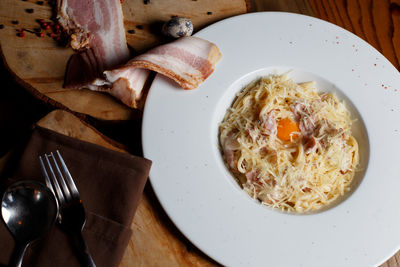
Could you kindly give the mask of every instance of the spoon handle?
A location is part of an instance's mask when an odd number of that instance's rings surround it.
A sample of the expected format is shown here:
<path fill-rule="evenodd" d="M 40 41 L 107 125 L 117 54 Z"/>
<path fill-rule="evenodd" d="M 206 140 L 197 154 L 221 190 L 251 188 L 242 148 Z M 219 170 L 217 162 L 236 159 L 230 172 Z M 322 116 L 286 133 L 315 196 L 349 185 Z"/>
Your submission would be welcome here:
<path fill-rule="evenodd" d="M 9 267 L 20 267 L 22 263 L 23 258 L 27 247 L 28 247 L 28 244 L 22 244 L 18 242 L 17 241 L 9 264 Z"/>
<path fill-rule="evenodd" d="M 82 266 L 89 267 L 96 267 L 96 266 L 91 255 L 84 239 L 81 231 L 76 231 L 71 237 L 71 238 L 74 244 L 76 250 L 79 256 L 80 261 Z"/>

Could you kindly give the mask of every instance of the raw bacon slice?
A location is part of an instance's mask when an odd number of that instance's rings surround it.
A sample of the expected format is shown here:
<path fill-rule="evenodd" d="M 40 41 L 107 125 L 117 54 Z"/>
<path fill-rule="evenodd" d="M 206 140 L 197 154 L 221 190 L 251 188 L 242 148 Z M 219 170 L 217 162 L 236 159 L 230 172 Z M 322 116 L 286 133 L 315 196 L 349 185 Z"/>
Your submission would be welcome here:
<path fill-rule="evenodd" d="M 71 58 L 67 71 L 65 84 L 72 88 L 88 88 L 95 91 L 104 91 L 109 93 L 121 100 L 122 102 L 131 107 L 137 108 L 141 99 L 144 85 L 151 70 L 158 72 L 176 81 L 179 85 L 185 89 L 194 89 L 210 75 L 214 71 L 216 63 L 220 60 L 221 54 L 217 46 L 209 41 L 195 37 L 184 37 L 172 42 L 152 49 L 147 52 L 132 59 L 124 65 L 116 68 L 104 71 L 102 78 L 94 78 L 97 70 L 96 65 L 96 60 L 92 58 L 94 53 L 89 49 L 82 54 L 77 54 L 75 58 Z M 85 80 L 84 85 L 74 82 L 74 80 Z M 79 71 L 83 66 L 87 71 L 85 72 Z"/>
<path fill-rule="evenodd" d="M 134 58 L 121 68 L 125 69 L 128 66 L 134 68 L 142 68 L 152 70 L 162 74 L 176 81 L 179 85 L 185 89 L 194 89 L 210 75 L 214 70 L 216 63 L 221 59 L 221 53 L 216 45 L 206 40 L 196 37 L 183 37 L 173 42 L 159 46 L 145 53 Z"/>
<path fill-rule="evenodd" d="M 221 57 L 218 47 L 214 44 L 206 40 L 195 37 L 183 37 L 171 43 L 160 46 L 134 58 L 124 65 L 118 68 L 104 72 L 105 80 L 102 84 L 108 84 L 111 89 L 109 92 L 118 98 L 124 103 L 131 107 L 137 107 L 142 95 L 142 89 L 150 69 L 173 79 L 185 89 L 194 89 L 212 73 L 216 64 Z M 119 98 L 123 95 L 123 99 Z"/>
<path fill-rule="evenodd" d="M 60 23 L 68 32 L 71 36 L 71 48 L 81 51 L 90 48 L 94 57 L 91 64 L 97 64 L 91 67 L 101 72 L 126 62 L 129 58 L 129 52 L 126 40 L 123 19 L 123 15 L 120 0 L 58 0 L 57 7 L 57 17 Z M 83 51 L 85 54 L 87 51 Z"/>
<path fill-rule="evenodd" d="M 138 108 L 143 94 L 143 89 L 144 87 L 150 72 L 149 70 L 136 68 L 126 68 L 122 70 L 119 69 L 117 70 L 106 71 L 104 72 L 106 80 L 109 84 L 109 93 L 118 99 L 129 107 Z"/>

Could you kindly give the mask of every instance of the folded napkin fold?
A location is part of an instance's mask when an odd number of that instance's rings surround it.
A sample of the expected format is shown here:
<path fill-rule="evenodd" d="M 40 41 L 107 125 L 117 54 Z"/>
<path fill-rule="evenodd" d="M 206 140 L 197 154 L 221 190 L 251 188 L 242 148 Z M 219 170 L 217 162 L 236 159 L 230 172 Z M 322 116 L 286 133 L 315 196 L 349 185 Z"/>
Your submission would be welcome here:
<path fill-rule="evenodd" d="M 58 149 L 62 155 L 73 177 L 81 196 L 86 212 L 87 219 L 83 234 L 97 267 L 110 267 L 119 265 L 132 233 L 130 227 L 150 170 L 151 162 L 146 159 L 119 152 L 113 151 L 97 145 L 75 139 L 37 126 L 34 130 L 11 177 L 6 181 L 9 183 L 22 179 L 38 180 L 44 183 L 38 159 L 39 155 L 56 151 Z M 80 266 L 76 255 L 65 233 L 56 225 L 48 234 L 30 245 L 24 257 L 23 266 Z M 0 264 L 7 265 L 14 246 L 14 242 L 4 223 L 0 223 Z"/>

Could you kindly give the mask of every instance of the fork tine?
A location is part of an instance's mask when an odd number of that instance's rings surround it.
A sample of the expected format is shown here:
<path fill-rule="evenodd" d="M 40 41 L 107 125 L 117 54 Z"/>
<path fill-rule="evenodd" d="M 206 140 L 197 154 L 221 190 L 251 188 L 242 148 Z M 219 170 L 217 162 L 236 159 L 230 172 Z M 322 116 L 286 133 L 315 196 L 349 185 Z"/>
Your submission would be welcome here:
<path fill-rule="evenodd" d="M 45 157 L 47 164 L 47 165 L 50 171 L 51 176 L 55 189 L 57 193 L 57 197 L 61 205 L 65 203 L 65 199 L 63 195 L 62 191 L 59 185 L 56 177 L 54 173 L 53 169 L 49 160 L 49 156 L 46 154 L 45 153 Z"/>
<path fill-rule="evenodd" d="M 58 156 L 59 160 L 61 163 L 63 170 L 68 181 L 69 187 L 70 185 L 72 195 L 76 198 L 80 198 L 80 196 L 77 188 L 69 171 L 59 151 L 57 149 L 56 152 Z"/>
<path fill-rule="evenodd" d="M 49 177 L 42 158 L 43 157 L 39 156 L 40 163 L 42 171 L 45 177 L 45 181 L 47 186 L 53 193 L 54 195 L 57 193 L 55 193 Z"/>
<path fill-rule="evenodd" d="M 67 202 L 71 200 L 71 194 L 69 189 L 66 183 L 64 176 L 61 171 L 58 164 L 56 159 L 54 156 L 53 151 L 52 153 L 51 151 L 50 156 L 53 160 L 54 165 L 56 170 L 57 171 L 59 180 L 58 180 L 61 185 L 62 188 L 64 192 L 64 196 Z"/>

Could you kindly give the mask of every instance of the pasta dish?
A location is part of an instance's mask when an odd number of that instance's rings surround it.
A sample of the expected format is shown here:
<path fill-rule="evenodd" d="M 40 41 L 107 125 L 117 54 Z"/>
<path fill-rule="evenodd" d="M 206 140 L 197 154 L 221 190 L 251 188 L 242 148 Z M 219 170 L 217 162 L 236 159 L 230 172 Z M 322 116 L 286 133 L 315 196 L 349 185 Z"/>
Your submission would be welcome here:
<path fill-rule="evenodd" d="M 220 124 L 219 133 L 220 146 L 227 166 L 245 192 L 265 205 L 285 211 L 304 212 L 315 211 L 331 203 L 349 190 L 359 161 L 358 144 L 351 132 L 352 119 L 343 101 L 339 101 L 335 95 L 328 93 L 318 93 L 314 82 L 298 84 L 284 74 L 265 77 L 250 84 L 239 93 Z"/>

